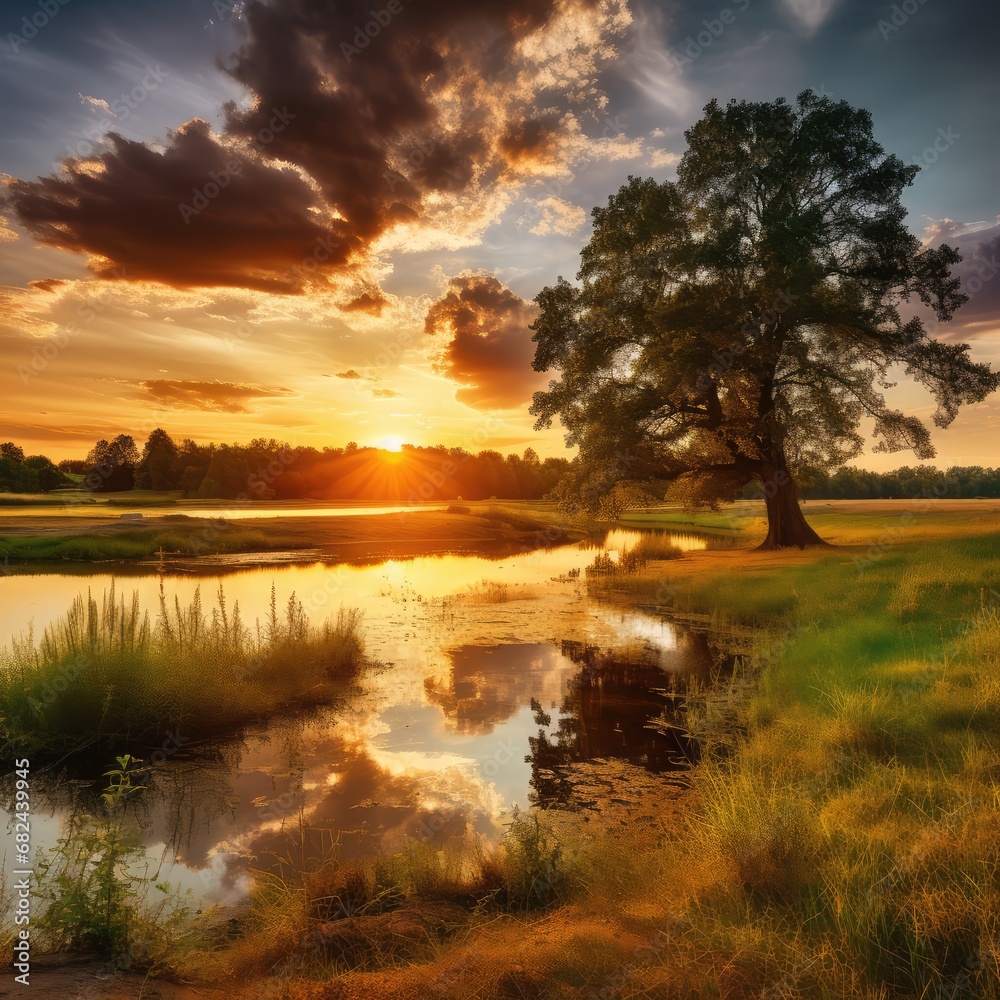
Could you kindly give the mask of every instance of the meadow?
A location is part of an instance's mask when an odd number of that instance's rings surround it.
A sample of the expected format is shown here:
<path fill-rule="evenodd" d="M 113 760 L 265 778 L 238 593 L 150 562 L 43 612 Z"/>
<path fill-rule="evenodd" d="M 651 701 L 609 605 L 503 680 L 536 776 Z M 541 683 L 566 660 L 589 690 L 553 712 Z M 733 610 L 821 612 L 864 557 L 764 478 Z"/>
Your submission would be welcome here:
<path fill-rule="evenodd" d="M 750 548 L 763 527 L 754 506 L 706 515 L 660 514 L 660 520 L 729 532 L 741 547 L 690 553 L 648 543 L 616 572 L 597 564 L 584 578 L 590 598 L 694 623 L 736 653 L 736 667 L 723 683 L 689 691 L 686 726 L 703 751 L 681 790 L 672 782 L 646 795 L 641 815 L 613 811 L 594 817 L 538 811 L 513 815 L 501 843 L 490 849 L 471 835 L 443 846 L 415 838 L 402 853 L 344 861 L 334 840 L 323 855 L 261 860 L 249 909 L 222 936 L 202 929 L 199 944 L 161 959 L 177 975 L 251 996 L 266 982 L 280 996 L 305 1000 L 379 996 L 509 998 L 771 997 L 890 998 L 1000 997 L 1000 544 L 995 503 L 889 503 L 815 507 L 807 516 L 832 547 L 761 553 Z M 90 619 L 120 658 L 121 615 L 133 614 L 121 600 L 80 605 L 42 649 L 39 678 L 87 635 Z M 220 688 L 204 699 L 215 706 L 249 696 Z M 83 681 L 74 693 L 98 711 L 101 700 Z M 218 617 L 209 645 L 225 638 Z M 177 696 L 153 691 L 146 703 Z M 483 603 L 507 599 L 484 590 Z"/>
<path fill-rule="evenodd" d="M 56 508 L 40 515 L 34 508 L 6 515 L 0 505 L 0 560 L 9 570 L 50 562 L 128 561 L 283 551 L 308 552 L 313 558 L 416 554 L 431 551 L 459 551 L 491 543 L 516 549 L 550 544 L 583 534 L 578 528 L 568 526 L 551 503 L 475 502 L 439 510 L 408 509 L 402 514 L 355 514 L 349 517 L 293 516 L 280 514 L 282 505 L 260 504 L 239 509 L 241 514 L 254 513 L 252 520 L 201 517 L 171 511 L 171 506 L 155 505 L 153 514 L 136 521 L 122 520 L 106 504 L 66 513 Z"/>
<path fill-rule="evenodd" d="M 410 854 L 358 872 L 330 861 L 324 872 L 285 872 L 279 885 L 297 905 L 278 907 L 285 942 L 314 942 L 303 954 L 306 972 L 289 986 L 289 996 L 328 997 L 460 995 L 474 997 L 1000 997 L 1000 633 L 1000 540 L 991 511 L 918 508 L 913 520 L 898 505 L 866 516 L 834 511 L 813 520 L 839 547 L 786 554 L 733 550 L 667 556 L 623 576 L 593 575 L 587 585 L 612 600 L 668 606 L 674 615 L 711 619 L 711 628 L 752 637 L 729 684 L 691 699 L 689 725 L 707 751 L 686 792 L 650 804 L 661 823 L 609 825 L 599 835 L 540 815 L 530 852 L 516 823 L 495 857 L 481 858 L 469 844 L 464 863 L 416 844 Z M 330 935 L 318 906 L 353 883 L 360 913 L 421 910 L 438 916 L 400 938 L 380 916 L 366 930 L 363 916 Z M 259 891 L 252 932 L 236 947 L 237 968 L 246 968 L 255 941 L 272 939 L 274 884 Z M 494 873 L 512 865 L 540 890 L 526 898 L 499 894 Z M 751 517 L 741 529 L 747 541 L 760 529 Z"/>

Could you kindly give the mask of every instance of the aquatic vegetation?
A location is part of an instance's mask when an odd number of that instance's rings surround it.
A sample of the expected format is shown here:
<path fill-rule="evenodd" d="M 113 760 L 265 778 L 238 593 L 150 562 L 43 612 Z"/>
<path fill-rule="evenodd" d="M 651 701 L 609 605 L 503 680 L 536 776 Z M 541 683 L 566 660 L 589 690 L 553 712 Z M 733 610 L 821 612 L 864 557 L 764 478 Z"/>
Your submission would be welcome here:
<path fill-rule="evenodd" d="M 334 620 L 314 627 L 293 593 L 280 613 L 272 586 L 270 613 L 264 622 L 244 623 L 237 603 L 229 608 L 220 582 L 215 604 L 207 613 L 198 590 L 188 607 L 169 603 L 161 585 L 159 611 L 154 621 L 140 606 L 137 592 L 128 601 L 112 586 L 99 601 L 91 594 L 78 596 L 67 613 L 37 641 L 30 631 L 0 651 L 0 723 L 3 743 L 39 757 L 90 747 L 126 746 L 178 732 L 181 742 L 234 731 L 248 723 L 294 707 L 322 703 L 336 696 L 357 675 L 363 663 L 360 613 L 342 609 Z"/>
<path fill-rule="evenodd" d="M 646 568 L 650 562 L 677 559 L 683 555 L 682 550 L 675 545 L 669 537 L 656 532 L 644 532 L 642 536 L 633 546 L 618 553 L 616 559 L 607 552 L 600 552 L 593 561 L 586 571 L 588 577 L 605 577 L 614 578 L 631 576 Z"/>
<path fill-rule="evenodd" d="M 141 792 L 142 761 L 125 754 L 116 758 L 116 765 L 104 774 L 109 780 L 98 810 L 74 813 L 68 828 L 54 848 L 36 862 L 37 896 L 43 907 L 36 924 L 53 948 L 92 954 L 111 961 L 118 968 L 151 968 L 173 949 L 191 918 L 191 909 L 185 896 L 173 890 L 145 860 L 138 823 L 128 810 L 129 799 Z"/>
<path fill-rule="evenodd" d="M 304 858 L 290 835 L 287 853 L 275 857 L 266 869 L 256 871 L 251 914 L 245 936 L 235 943 L 227 959 L 239 978 L 252 979 L 266 974 L 329 975 L 350 970 L 375 969 L 400 962 L 434 958 L 444 943 L 473 926 L 505 914 L 526 914 L 540 910 L 573 893 L 574 881 L 549 824 L 537 814 L 524 814 L 514 810 L 498 846 L 488 850 L 475 835 L 441 844 L 414 838 L 397 854 L 341 860 L 339 839 L 331 841 L 320 857 Z"/>

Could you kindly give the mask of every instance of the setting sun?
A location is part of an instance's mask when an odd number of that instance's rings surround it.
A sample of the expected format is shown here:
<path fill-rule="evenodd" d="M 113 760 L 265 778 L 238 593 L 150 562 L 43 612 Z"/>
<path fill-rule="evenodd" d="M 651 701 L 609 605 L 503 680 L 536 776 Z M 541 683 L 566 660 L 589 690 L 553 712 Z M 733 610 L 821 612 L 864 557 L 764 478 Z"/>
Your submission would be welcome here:
<path fill-rule="evenodd" d="M 378 446 L 384 450 L 392 452 L 401 452 L 403 447 L 403 442 L 401 438 L 397 436 L 388 436 L 380 438 Z"/>

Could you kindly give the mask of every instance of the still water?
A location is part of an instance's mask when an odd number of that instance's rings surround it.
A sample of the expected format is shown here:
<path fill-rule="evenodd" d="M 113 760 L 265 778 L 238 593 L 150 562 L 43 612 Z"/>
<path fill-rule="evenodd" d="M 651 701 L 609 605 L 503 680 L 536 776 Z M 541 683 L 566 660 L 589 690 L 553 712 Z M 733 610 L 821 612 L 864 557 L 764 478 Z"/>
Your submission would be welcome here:
<path fill-rule="evenodd" d="M 392 505 L 354 502 L 339 504 L 326 501 L 314 503 L 271 501 L 225 501 L 175 500 L 163 505 L 144 503 L 132 505 L 120 500 L 114 502 L 96 501 L 89 497 L 86 501 L 27 505 L 3 504 L 0 508 L 4 518 L 29 516 L 33 518 L 44 517 L 63 518 L 67 516 L 120 518 L 124 515 L 140 513 L 147 517 L 167 515 L 182 515 L 193 518 L 238 520 L 255 518 L 308 517 L 331 517 L 364 515 L 405 514 L 420 511 L 444 511 L 449 504 L 430 502 L 414 502 Z"/>
<path fill-rule="evenodd" d="M 687 765 L 691 747 L 648 727 L 649 719 L 682 707 L 677 681 L 713 663 L 704 637 L 682 631 L 661 617 L 601 603 L 586 596 L 585 569 L 602 550 L 615 554 L 637 542 L 640 532 L 612 530 L 602 542 L 567 545 L 504 557 L 444 554 L 366 564 L 269 565 L 202 574 L 169 566 L 115 580 L 119 593 L 139 592 L 141 605 L 155 612 L 160 585 L 184 606 L 199 586 L 207 604 L 220 585 L 248 621 L 266 615 L 273 583 L 280 606 L 293 591 L 316 623 L 345 605 L 364 612 L 366 652 L 377 664 L 365 673 L 360 688 L 339 705 L 261 726 L 237 740 L 198 746 L 182 732 L 167 735 L 159 755 L 152 746 L 143 756 L 160 761 L 144 781 L 149 787 L 139 805 L 148 857 L 173 884 L 191 888 L 208 902 L 233 903 L 246 893 L 250 868 L 275 855 L 316 850 L 338 839 L 342 857 L 401 848 L 410 836 L 441 838 L 470 829 L 492 843 L 501 835 L 513 806 L 555 805 L 567 789 L 567 767 L 575 762 L 612 759 L 659 773 Z M 37 635 L 88 588 L 98 597 L 114 580 L 112 572 L 0 577 L 0 637 L 23 634 L 29 622 Z M 36 854 L 52 845 L 71 810 L 92 793 L 95 775 L 35 774 L 33 838 Z M 670 534 L 670 540 L 687 551 L 715 544 L 697 536 Z M 10 824 L 2 846 L 9 859 L 14 850 Z"/>

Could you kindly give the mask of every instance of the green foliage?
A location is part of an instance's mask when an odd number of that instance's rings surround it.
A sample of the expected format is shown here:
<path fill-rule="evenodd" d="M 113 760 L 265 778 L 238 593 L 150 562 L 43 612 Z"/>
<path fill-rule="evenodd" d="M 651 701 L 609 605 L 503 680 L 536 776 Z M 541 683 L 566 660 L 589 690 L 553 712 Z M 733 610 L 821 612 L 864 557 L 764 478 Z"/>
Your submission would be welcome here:
<path fill-rule="evenodd" d="M 0 493 L 32 493 L 45 492 L 69 484 L 70 480 L 45 456 L 25 456 L 24 450 L 12 442 L 0 443 Z"/>
<path fill-rule="evenodd" d="M 131 435 L 119 434 L 110 441 L 100 439 L 86 457 L 90 470 L 85 482 L 89 489 L 103 492 L 129 490 L 133 488 L 135 472 L 140 459 L 138 450 Z"/>
<path fill-rule="evenodd" d="M 255 719 L 267 717 L 292 706 L 322 703 L 354 678 L 363 663 L 359 613 L 341 610 L 335 620 L 314 628 L 293 593 L 281 614 L 273 592 L 269 618 L 250 627 L 243 621 L 238 604 L 229 608 L 220 582 L 214 606 L 207 615 L 198 590 L 189 606 L 168 602 L 161 584 L 160 607 L 155 622 L 140 608 L 137 592 L 129 602 L 112 587 L 101 599 L 79 596 L 63 619 L 46 630 L 39 643 L 30 632 L 0 651 L 0 723 L 4 747 L 18 746 L 40 757 L 90 745 L 118 745 L 179 728 L 187 739 L 233 731 Z"/>
<path fill-rule="evenodd" d="M 861 451 L 860 421 L 871 418 L 879 450 L 934 454 L 924 422 L 891 407 L 883 395 L 897 364 L 936 398 L 935 424 L 950 425 L 962 405 L 981 401 L 998 387 L 998 375 L 969 357 L 969 347 L 930 337 L 908 303 L 917 298 L 944 323 L 965 300 L 949 270 L 960 258 L 949 246 L 926 247 L 907 229 L 901 195 L 919 170 L 886 153 L 875 139 L 869 113 L 806 91 L 796 101 L 708 103 L 703 118 L 685 134 L 689 144 L 673 182 L 633 178 L 594 213 L 594 233 L 581 255 L 580 285 L 560 281 L 538 294 L 535 369 L 559 371 L 561 377 L 535 396 L 532 409 L 540 429 L 559 417 L 580 454 L 559 492 L 567 506 L 595 510 L 617 483 L 671 478 L 676 494 L 694 506 L 734 498 L 747 482 L 758 481 L 768 501 L 769 545 L 778 546 L 818 542 L 797 511 L 794 482 L 818 470 L 836 468 Z"/>
<path fill-rule="evenodd" d="M 191 519 L 164 529 L 129 528 L 112 534 L 91 534 L 60 536 L 44 535 L 37 536 L 19 535 L 0 538 L 0 558 L 14 561 L 45 560 L 102 561 L 132 560 L 155 557 L 162 549 L 165 553 L 183 555 L 259 551 L 306 547 L 304 541 L 275 532 L 271 533 L 229 522 L 222 528 L 213 527 L 212 535 L 207 535 L 205 521 Z"/>
<path fill-rule="evenodd" d="M 507 905 L 514 909 L 527 909 L 552 903 L 558 896 L 565 874 L 562 858 L 562 848 L 549 827 L 545 825 L 536 811 L 523 816 L 516 806 L 501 842 L 501 852 L 498 858 L 505 885 Z"/>
<path fill-rule="evenodd" d="M 74 812 L 68 828 L 47 855 L 37 862 L 37 889 L 44 906 L 37 924 L 57 948 L 93 954 L 126 968 L 151 966 L 160 958 L 170 938 L 190 916 L 179 894 L 172 892 L 168 883 L 157 883 L 159 875 L 143 857 L 140 829 L 128 809 L 129 800 L 144 789 L 136 780 L 141 773 L 141 761 L 127 754 L 116 757 L 117 766 L 104 773 L 110 782 L 101 797 L 102 808 L 97 812 Z M 151 892 L 161 894 L 158 902 Z"/>

